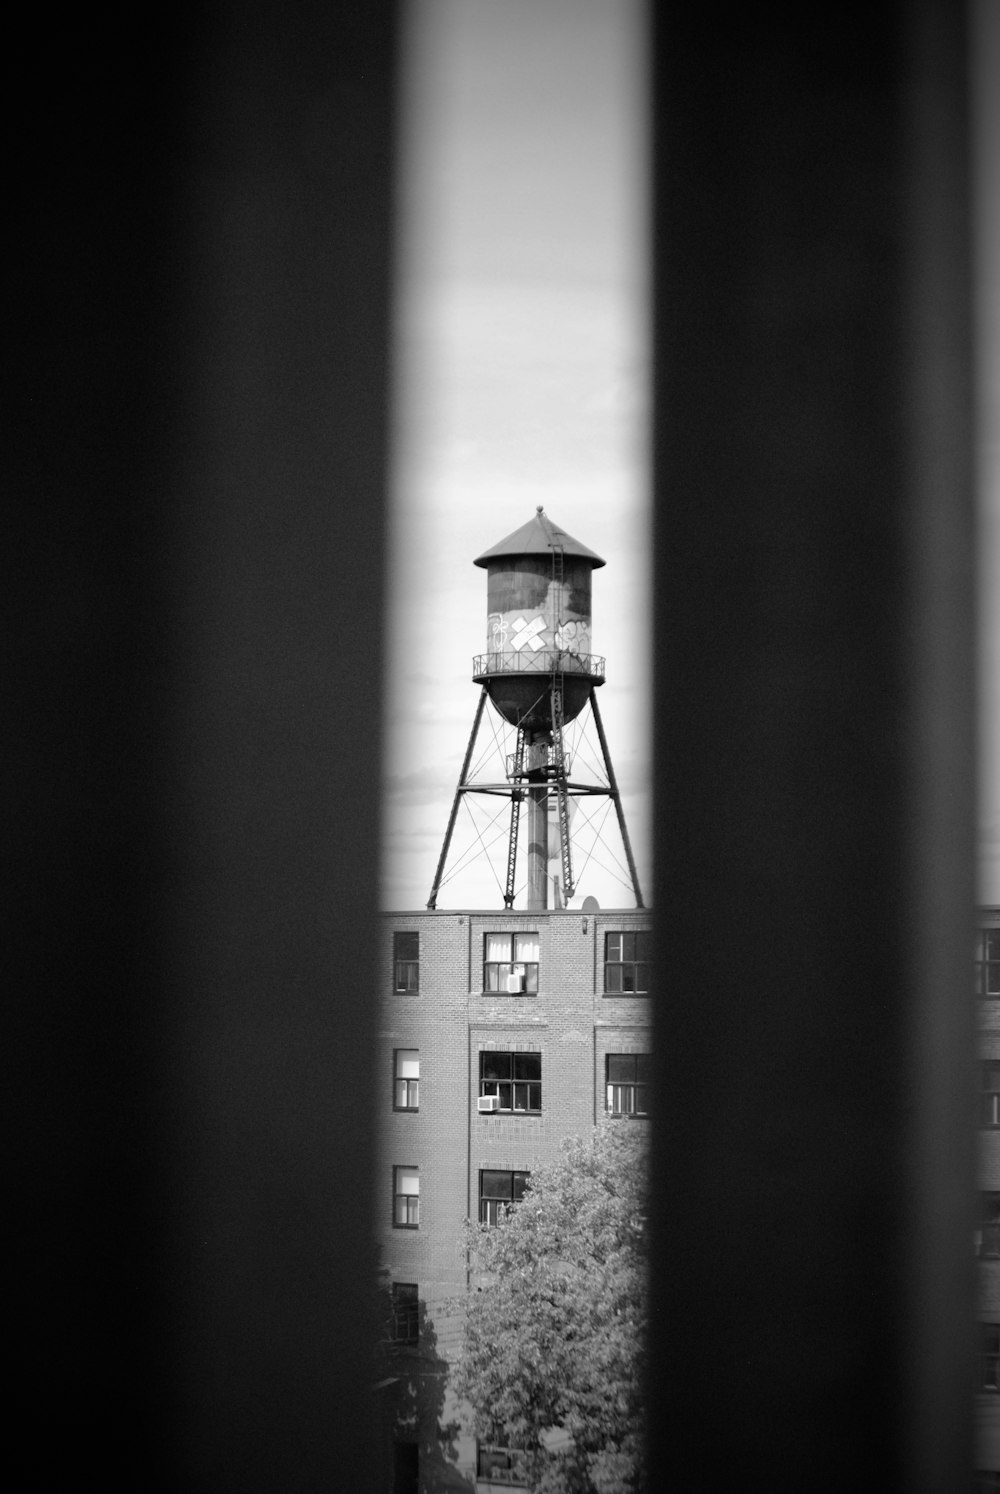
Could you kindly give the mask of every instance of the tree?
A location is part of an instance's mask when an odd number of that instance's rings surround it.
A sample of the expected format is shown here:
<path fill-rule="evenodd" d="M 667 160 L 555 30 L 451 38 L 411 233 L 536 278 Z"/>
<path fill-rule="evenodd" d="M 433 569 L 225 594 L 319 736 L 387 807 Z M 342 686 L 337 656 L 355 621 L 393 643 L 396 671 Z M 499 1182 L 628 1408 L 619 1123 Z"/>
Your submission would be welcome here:
<path fill-rule="evenodd" d="M 644 1129 L 639 1123 L 607 1121 L 586 1138 L 565 1141 L 563 1159 L 533 1172 L 521 1202 L 509 1209 L 496 1227 L 469 1226 L 468 1237 L 473 1275 L 467 1302 L 462 1349 L 454 1371 L 453 1388 L 471 1408 L 471 1430 L 483 1441 L 522 1450 L 525 1475 L 536 1494 L 637 1494 L 644 1486 L 643 1387 L 647 1322 L 647 1150 Z"/>

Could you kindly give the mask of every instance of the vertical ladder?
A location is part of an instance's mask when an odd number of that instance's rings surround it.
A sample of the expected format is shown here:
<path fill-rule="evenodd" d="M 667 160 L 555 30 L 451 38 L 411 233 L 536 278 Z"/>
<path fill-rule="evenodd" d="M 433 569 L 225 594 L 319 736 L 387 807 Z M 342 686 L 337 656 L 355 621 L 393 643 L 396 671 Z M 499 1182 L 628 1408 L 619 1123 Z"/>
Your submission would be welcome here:
<path fill-rule="evenodd" d="M 515 890 L 515 879 L 520 807 L 525 795 L 521 786 L 524 764 L 525 742 L 525 730 L 519 726 L 512 770 L 510 776 L 515 783 L 511 794 L 511 813 L 506 880 L 504 899 L 505 908 L 513 908 Z"/>
<path fill-rule="evenodd" d="M 568 799 L 563 732 L 563 684 L 561 674 L 557 677 L 554 671 L 551 692 L 552 714 L 552 754 L 557 794 L 563 886 L 563 895 L 567 904 L 574 891 L 569 820 Z"/>
<path fill-rule="evenodd" d="M 551 590 L 553 647 L 556 652 L 554 659 L 559 650 L 558 636 L 564 619 L 562 615 L 564 600 L 564 551 L 562 546 L 553 542 L 551 546 L 552 560 L 552 585 Z"/>
<path fill-rule="evenodd" d="M 552 729 L 552 757 L 557 795 L 563 888 L 563 896 L 566 903 L 574 893 L 563 729 L 564 725 L 563 701 L 564 689 L 564 675 L 559 665 L 562 653 L 558 639 L 563 620 L 564 592 L 564 551 L 562 545 L 552 542 L 552 563 L 553 647 L 551 683 Z"/>

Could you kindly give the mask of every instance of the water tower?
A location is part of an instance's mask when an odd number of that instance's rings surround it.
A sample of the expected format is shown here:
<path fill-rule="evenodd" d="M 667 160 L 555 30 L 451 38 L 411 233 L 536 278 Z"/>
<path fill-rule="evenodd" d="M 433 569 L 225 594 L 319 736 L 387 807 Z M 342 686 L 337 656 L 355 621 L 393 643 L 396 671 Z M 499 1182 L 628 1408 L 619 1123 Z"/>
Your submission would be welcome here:
<path fill-rule="evenodd" d="M 558 827 L 563 897 L 567 902 L 574 892 L 570 805 L 571 798 L 604 794 L 613 800 L 637 906 L 643 906 L 633 855 L 595 692 L 604 682 L 604 659 L 591 653 L 591 586 L 593 571 L 606 562 L 553 523 L 539 506 L 531 520 L 474 560 L 487 571 L 487 651 L 473 659 L 473 679 L 482 688 L 427 908 L 436 908 L 460 801 L 466 793 L 504 795 L 511 803 L 504 905 L 513 908 L 522 804 L 527 803 L 527 909 L 536 910 L 548 907 L 549 822 Z M 517 732 L 514 752 L 506 757 L 504 781 L 473 782 L 469 772 L 486 702 Z M 607 775 L 606 785 L 573 780 L 564 742 L 564 728 L 590 706 Z"/>

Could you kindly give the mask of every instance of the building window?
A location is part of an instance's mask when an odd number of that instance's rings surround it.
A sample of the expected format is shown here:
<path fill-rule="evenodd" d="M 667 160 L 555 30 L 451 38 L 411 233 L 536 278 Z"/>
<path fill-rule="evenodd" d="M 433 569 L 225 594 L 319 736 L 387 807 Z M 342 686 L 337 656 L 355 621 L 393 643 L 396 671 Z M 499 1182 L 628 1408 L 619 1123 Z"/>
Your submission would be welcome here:
<path fill-rule="evenodd" d="M 484 938 L 483 991 L 494 991 L 506 996 L 533 994 L 538 991 L 538 934 L 485 934 Z"/>
<path fill-rule="evenodd" d="M 402 1344 L 417 1344 L 419 1335 L 419 1305 L 417 1284 L 397 1282 L 392 1284 L 392 1337 L 394 1342 Z"/>
<path fill-rule="evenodd" d="M 650 933 L 647 929 L 638 931 L 608 933 L 605 937 L 605 968 L 604 989 L 606 994 L 630 994 L 647 993 L 649 989 L 650 955 Z"/>
<path fill-rule="evenodd" d="M 395 1440 L 393 1444 L 393 1473 L 392 1494 L 418 1494 L 419 1486 L 419 1445 L 415 1442 Z"/>
<path fill-rule="evenodd" d="M 649 1054 L 608 1054 L 606 1058 L 606 1109 L 612 1116 L 646 1116 L 648 1112 L 647 1102 L 649 1070 Z"/>
<path fill-rule="evenodd" d="M 976 1251 L 979 1256 L 985 1258 L 1000 1258 L 1000 1193 L 992 1192 L 980 1193 L 980 1224 L 976 1232 Z"/>
<path fill-rule="evenodd" d="M 538 983 L 539 937 L 537 933 L 488 933 L 484 939 L 484 992 L 511 994 L 537 993 Z"/>
<path fill-rule="evenodd" d="M 976 995 L 985 998 L 1000 997 L 1000 929 L 979 931 L 976 964 Z"/>
<path fill-rule="evenodd" d="M 415 1110 L 419 1108 L 419 1050 L 411 1049 L 396 1049 L 394 1053 L 394 1110 Z"/>
<path fill-rule="evenodd" d="M 409 1166 L 396 1166 L 393 1170 L 393 1184 L 394 1200 L 393 1223 L 396 1228 L 417 1228 L 419 1224 L 419 1171 L 417 1167 Z"/>
<path fill-rule="evenodd" d="M 484 1481 L 513 1486 L 527 1486 L 527 1478 L 525 1466 L 525 1454 L 522 1450 L 508 1448 L 495 1443 L 481 1443 L 477 1441 L 477 1478 Z"/>
<path fill-rule="evenodd" d="M 480 1223 L 495 1227 L 508 1209 L 522 1198 L 530 1174 L 524 1171 L 481 1170 L 480 1175 L 480 1190 L 479 1213 Z"/>
<path fill-rule="evenodd" d="M 541 1053 L 532 1053 L 487 1051 L 480 1053 L 480 1099 L 495 1100 L 494 1106 L 480 1105 L 480 1110 L 541 1112 Z"/>
<path fill-rule="evenodd" d="M 980 1323 L 980 1380 L 979 1389 L 988 1392 L 997 1392 L 1000 1388 L 1000 1324 L 992 1323 Z"/>
<path fill-rule="evenodd" d="M 981 1124 L 985 1127 L 1000 1128 L 1000 1062 L 987 1062 L 982 1064 L 982 1075 L 983 1079 Z"/>
<path fill-rule="evenodd" d="M 399 992 L 416 992 L 419 988 L 419 934 L 415 932 L 397 932 L 393 934 L 394 948 L 394 991 Z"/>

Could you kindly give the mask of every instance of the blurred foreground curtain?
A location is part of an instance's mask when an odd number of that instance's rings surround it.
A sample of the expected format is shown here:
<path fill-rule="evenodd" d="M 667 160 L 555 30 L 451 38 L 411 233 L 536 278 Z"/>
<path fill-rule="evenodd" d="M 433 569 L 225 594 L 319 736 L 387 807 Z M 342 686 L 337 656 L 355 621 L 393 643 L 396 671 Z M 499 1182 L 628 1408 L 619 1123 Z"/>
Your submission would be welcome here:
<path fill-rule="evenodd" d="M 6 559 L 10 677 L 4 712 L 9 757 L 7 1059 L 9 1377 L 15 1382 L 5 1463 L 12 1487 L 270 1491 L 380 1488 L 369 1325 L 371 1199 L 370 1040 L 379 811 L 380 610 L 387 416 L 394 16 L 385 0 L 354 7 L 254 0 L 100 16 L 22 17 L 12 43 L 9 319 L 8 509 L 18 520 Z"/>
<path fill-rule="evenodd" d="M 715 1488 L 731 1480 L 772 1490 L 952 1491 L 971 1486 L 973 1044 L 968 961 L 973 913 L 973 591 L 966 17 L 962 5 L 921 2 L 726 11 L 673 3 L 654 7 L 655 69 L 657 896 L 657 1197 L 653 1343 L 657 1374 L 651 1455 L 658 1482 L 672 1491 Z"/>

